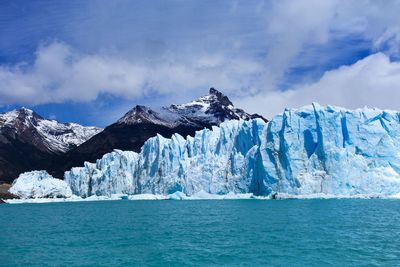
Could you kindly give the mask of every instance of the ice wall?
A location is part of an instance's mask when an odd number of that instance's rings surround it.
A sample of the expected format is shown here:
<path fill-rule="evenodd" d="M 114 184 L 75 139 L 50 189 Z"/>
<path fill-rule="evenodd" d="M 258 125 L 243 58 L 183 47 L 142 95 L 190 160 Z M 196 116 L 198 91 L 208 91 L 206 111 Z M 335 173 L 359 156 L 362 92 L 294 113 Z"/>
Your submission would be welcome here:
<path fill-rule="evenodd" d="M 295 194 L 302 194 L 321 193 L 339 195 L 374 194 L 390 195 L 400 192 L 399 160 L 400 130 L 400 116 L 398 112 L 364 108 L 353 111 L 330 106 L 324 107 L 315 104 L 296 110 L 287 110 L 282 114 L 275 117 L 268 126 L 266 147 L 262 150 L 267 154 L 269 159 L 266 163 L 266 172 L 280 181 L 274 191 Z"/>
<path fill-rule="evenodd" d="M 255 161 L 259 154 L 259 147 L 266 124 L 261 119 L 249 121 L 231 121 L 224 123 L 219 127 L 215 127 L 211 130 L 207 129 L 197 132 L 195 136 L 184 138 L 176 133 L 171 139 L 166 139 L 159 135 L 148 140 L 142 148 L 141 154 L 117 150 L 106 155 L 94 164 L 86 163 L 84 167 L 74 168 L 70 171 L 65 173 L 65 179 L 75 194 L 83 196 L 96 195 L 104 195 L 116 193 L 137 194 L 149 193 L 156 194 L 168 194 L 178 191 L 191 195 L 202 190 L 214 194 L 225 194 L 229 192 L 245 193 L 254 191 L 262 195 L 262 178 L 258 174 L 258 165 Z"/>
<path fill-rule="evenodd" d="M 398 112 L 364 108 L 353 111 L 341 108 L 315 104 L 298 109 L 288 109 L 276 116 L 268 124 L 261 120 L 243 121 L 228 121 L 211 130 L 207 129 L 197 132 L 195 136 L 185 138 L 176 134 L 170 139 L 166 139 L 159 135 L 148 140 L 144 145 L 140 153 L 117 151 L 107 154 L 94 164 L 86 163 L 84 167 L 73 169 L 65 174 L 65 179 L 74 193 L 81 196 L 100 195 L 107 195 L 115 193 L 138 194 L 148 193 L 165 195 L 178 191 L 191 195 L 202 190 L 210 194 L 243 193 L 252 193 L 256 195 L 270 195 L 276 193 L 284 193 L 297 195 L 320 194 L 351 196 L 363 194 L 370 195 L 392 195 L 400 192 L 400 157 L 399 152 L 400 140 L 400 116 Z"/>

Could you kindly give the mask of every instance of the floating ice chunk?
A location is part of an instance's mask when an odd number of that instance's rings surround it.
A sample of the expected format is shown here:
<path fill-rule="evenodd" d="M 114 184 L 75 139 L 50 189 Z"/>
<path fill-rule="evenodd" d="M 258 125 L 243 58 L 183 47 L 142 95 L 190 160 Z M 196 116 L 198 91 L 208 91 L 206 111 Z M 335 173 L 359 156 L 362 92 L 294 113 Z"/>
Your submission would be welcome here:
<path fill-rule="evenodd" d="M 161 195 L 147 194 L 137 194 L 135 195 L 131 195 L 127 198 L 130 200 L 164 200 L 169 198 L 166 196 Z"/>
<path fill-rule="evenodd" d="M 168 199 L 173 200 L 184 200 L 188 199 L 188 196 L 182 192 L 178 191 L 176 192 L 172 193 L 174 194 L 169 194 L 168 197 Z"/>
<path fill-rule="evenodd" d="M 23 199 L 34 198 L 68 198 L 72 196 L 72 192 L 69 186 L 65 181 L 54 178 L 45 171 L 34 171 L 30 172 L 26 172 L 22 174 L 13 182 L 12 186 L 9 191 L 13 194 Z"/>

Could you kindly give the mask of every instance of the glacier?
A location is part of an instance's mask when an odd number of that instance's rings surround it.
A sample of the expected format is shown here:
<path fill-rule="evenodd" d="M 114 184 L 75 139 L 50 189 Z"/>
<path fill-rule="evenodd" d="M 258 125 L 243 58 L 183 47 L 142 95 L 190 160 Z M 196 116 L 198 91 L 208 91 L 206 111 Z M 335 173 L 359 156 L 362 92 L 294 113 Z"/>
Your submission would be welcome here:
<path fill-rule="evenodd" d="M 146 141 L 140 153 L 116 150 L 105 155 L 95 163 L 85 163 L 84 167 L 73 168 L 65 174 L 65 181 L 70 185 L 73 192 L 80 196 L 119 194 L 144 194 L 167 195 L 179 191 L 189 196 L 202 190 L 211 194 L 244 193 L 255 191 L 261 194 L 257 188 L 257 165 L 253 160 L 260 144 L 263 130 L 266 125 L 264 121 L 260 119 L 250 121 L 232 120 L 211 129 L 207 129 L 197 132 L 194 137 L 188 136 L 186 139 L 176 133 L 169 140 L 159 135 Z"/>
<path fill-rule="evenodd" d="M 122 194 L 152 194 L 167 195 L 179 191 L 189 196 L 203 190 L 209 194 L 252 193 L 259 196 L 268 196 L 276 193 L 294 195 L 326 194 L 331 195 L 392 195 L 400 192 L 400 157 L 399 153 L 400 137 L 400 116 L 398 112 L 364 108 L 353 111 L 331 106 L 321 106 L 316 103 L 299 109 L 286 109 L 283 113 L 276 116 L 268 123 L 258 119 L 248 121 L 234 120 L 223 123 L 218 127 L 198 131 L 194 137 L 185 138 L 176 134 L 170 139 L 166 139 L 159 135 L 148 140 L 144 145 L 140 153 L 117 150 L 106 155 L 95 163 L 85 163 L 85 167 L 75 168 L 65 174 L 65 180 L 71 187 L 73 193 L 84 197 L 92 195 Z"/>
<path fill-rule="evenodd" d="M 117 194 L 130 195 L 131 200 L 133 194 L 155 199 L 181 199 L 206 198 L 212 196 L 229 196 L 220 199 L 235 195 L 259 198 L 362 197 L 368 196 L 379 197 L 400 196 L 400 112 L 368 108 L 353 110 L 330 106 L 322 106 L 316 103 L 298 109 L 287 109 L 281 114 L 277 115 L 268 123 L 260 119 L 227 121 L 216 127 L 199 131 L 192 137 L 183 137 L 177 134 L 168 139 L 158 135 L 148 140 L 143 146 L 140 153 L 116 150 L 105 155 L 94 163 L 86 162 L 83 167 L 76 167 L 65 173 L 64 179 L 74 195 L 85 198 L 93 196 L 111 196 Z"/>

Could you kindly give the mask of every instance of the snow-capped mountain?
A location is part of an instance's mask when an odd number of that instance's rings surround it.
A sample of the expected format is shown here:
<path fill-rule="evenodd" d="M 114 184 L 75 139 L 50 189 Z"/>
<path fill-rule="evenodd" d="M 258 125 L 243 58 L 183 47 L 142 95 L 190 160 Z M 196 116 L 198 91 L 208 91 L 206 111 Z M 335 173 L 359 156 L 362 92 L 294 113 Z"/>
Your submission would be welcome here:
<path fill-rule="evenodd" d="M 226 120 L 237 120 L 241 119 L 246 120 L 257 118 L 261 118 L 264 122 L 268 120 L 257 114 L 249 114 L 241 109 L 235 108 L 229 98 L 214 88 L 210 88 L 209 94 L 201 97 L 189 103 L 178 105 L 174 104 L 167 107 L 163 107 L 159 109 L 151 109 L 147 107 L 138 105 L 124 115 L 117 123 L 131 125 L 145 123 L 149 123 L 166 126 L 172 128 L 182 125 L 204 128 L 213 125 L 218 125 Z"/>
<path fill-rule="evenodd" d="M 212 87 L 208 94 L 187 104 L 175 105 L 159 108 L 151 108 L 143 106 L 136 106 L 128 112 L 115 123 L 107 127 L 101 132 L 75 149 L 71 150 L 60 161 L 62 165 L 56 167 L 56 171 L 50 170 L 50 173 L 58 177 L 62 177 L 64 172 L 72 167 L 80 166 L 86 161 L 94 162 L 105 154 L 117 149 L 134 151 L 138 152 L 147 139 L 158 134 L 166 138 L 170 137 L 176 133 L 186 137 L 188 135 L 193 136 L 196 131 L 218 125 L 225 120 L 240 119 L 248 120 L 255 118 L 259 118 L 264 121 L 268 121 L 261 116 L 256 114 L 249 114 L 242 110 L 234 107 L 231 101 L 224 95 Z"/>
<path fill-rule="evenodd" d="M 329 106 L 323 107 L 316 104 L 296 110 L 288 109 L 267 123 L 260 119 L 245 121 L 227 121 L 216 127 L 196 132 L 195 136 L 185 138 L 176 133 L 169 140 L 159 135 L 146 141 L 140 153 L 116 150 L 104 156 L 95 163 L 85 163 L 84 167 L 74 168 L 65 173 L 65 180 L 70 186 L 73 193 L 80 196 L 120 194 L 142 194 L 146 193 L 166 195 L 176 192 L 182 192 L 189 196 L 204 191 L 211 194 L 248 193 L 264 196 L 334 196 L 338 197 L 373 196 L 392 196 L 400 194 L 400 112 L 369 109 L 350 110 Z"/>
<path fill-rule="evenodd" d="M 28 135 L 27 138 L 40 149 L 46 151 L 59 153 L 60 152 L 65 152 L 83 143 L 102 130 L 101 128 L 93 127 L 87 127 L 74 123 L 61 123 L 55 120 L 50 120 L 42 118 L 41 116 L 29 109 L 25 108 L 20 109 L 0 114 L 0 134 L 7 134 L 14 138 L 21 136 Z"/>
<path fill-rule="evenodd" d="M 22 171 L 30 170 L 49 165 L 55 155 L 59 155 L 79 145 L 101 131 L 101 128 L 91 127 L 87 127 L 74 123 L 61 123 L 54 120 L 47 120 L 31 110 L 24 108 L 0 114 L 0 180 L 11 181 Z"/>

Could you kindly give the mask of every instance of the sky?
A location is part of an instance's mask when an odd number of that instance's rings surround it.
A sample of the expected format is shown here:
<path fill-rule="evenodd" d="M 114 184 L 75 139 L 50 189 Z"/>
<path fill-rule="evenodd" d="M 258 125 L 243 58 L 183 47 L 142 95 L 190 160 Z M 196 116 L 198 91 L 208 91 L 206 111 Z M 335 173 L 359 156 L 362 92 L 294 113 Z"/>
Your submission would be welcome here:
<path fill-rule="evenodd" d="M 352 108 L 365 106 L 400 110 L 400 10 L 400 1 L 385 0 L 323 0 L 256 0 L 233 1 L 205 0 L 143 0 L 85 1 L 75 0 L 45 1 L 5 0 L 0 2 L 0 111 L 6 111 L 25 106 L 48 118 L 66 122 L 72 121 L 87 125 L 105 126 L 115 121 L 136 104 L 155 106 L 184 103 L 207 93 L 210 87 L 215 87 L 228 96 L 236 106 L 271 118 L 288 107 L 295 108 L 315 102 Z"/>

